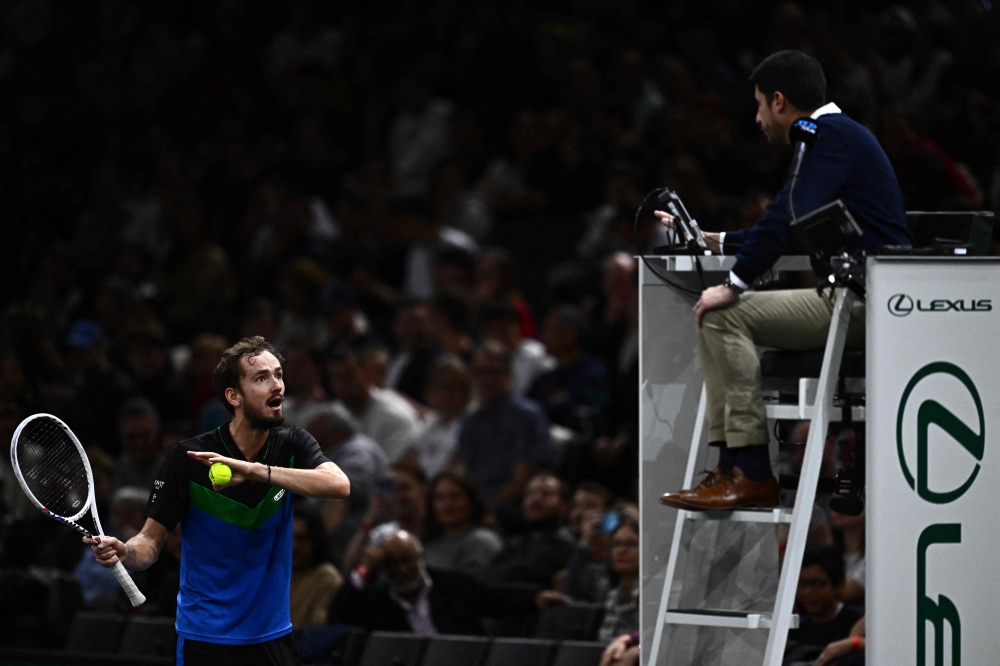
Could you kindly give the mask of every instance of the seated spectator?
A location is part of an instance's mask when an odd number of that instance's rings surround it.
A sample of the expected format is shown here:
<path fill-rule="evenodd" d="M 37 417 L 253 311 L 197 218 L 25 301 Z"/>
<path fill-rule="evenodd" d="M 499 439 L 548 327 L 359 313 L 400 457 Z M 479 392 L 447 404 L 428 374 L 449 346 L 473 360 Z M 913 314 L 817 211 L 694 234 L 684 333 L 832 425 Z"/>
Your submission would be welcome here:
<path fill-rule="evenodd" d="M 163 418 L 170 419 L 187 417 L 189 408 L 182 397 L 181 387 L 167 356 L 167 335 L 161 324 L 155 318 L 132 326 L 125 332 L 125 371 L 132 385 L 131 393 L 148 399 Z"/>
<path fill-rule="evenodd" d="M 620 521 L 619 514 L 606 514 L 611 494 L 601 485 L 592 481 L 584 481 L 576 489 L 569 515 L 569 529 L 577 539 L 577 543 L 558 588 L 575 600 L 593 602 L 603 601 L 607 594 L 609 582 L 606 563 L 607 543 L 607 532 L 605 528 L 609 520 Z"/>
<path fill-rule="evenodd" d="M 432 409 L 425 419 L 424 428 L 415 445 L 408 454 L 424 471 L 431 478 L 447 468 L 456 451 L 461 425 L 471 399 L 471 385 L 467 366 L 455 355 L 446 355 L 438 359 L 434 364 L 427 393 L 428 404 Z"/>
<path fill-rule="evenodd" d="M 121 488 L 128 486 L 150 489 L 161 465 L 163 459 L 160 442 L 160 423 L 158 414 L 152 403 L 144 398 L 135 398 L 124 403 L 119 411 L 118 421 L 122 450 L 116 461 L 114 487 Z"/>
<path fill-rule="evenodd" d="M 389 353 L 387 348 L 380 343 L 373 342 L 367 344 L 363 349 L 361 355 L 362 365 L 366 382 L 371 386 L 380 389 L 386 389 L 386 380 L 389 363 Z"/>
<path fill-rule="evenodd" d="M 421 403 L 427 404 L 426 393 L 428 380 L 432 363 L 440 352 L 432 341 L 430 309 L 425 301 L 413 299 L 403 303 L 396 312 L 393 325 L 396 341 L 399 346 L 399 353 L 391 360 L 386 376 L 387 386 Z"/>
<path fill-rule="evenodd" d="M 553 455 L 546 418 L 537 404 L 511 394 L 510 356 L 506 347 L 495 341 L 487 341 L 478 348 L 473 359 L 473 382 L 480 406 L 467 417 L 461 428 L 456 456 L 468 476 L 480 490 L 488 506 L 495 510 L 502 503 L 513 505 L 518 501 L 528 482 L 539 466 L 551 462 Z"/>
<path fill-rule="evenodd" d="M 551 421 L 576 430 L 583 430 L 591 415 L 608 401 L 607 379 L 603 365 L 595 358 L 585 353 L 583 348 L 584 320 L 578 308 L 571 306 L 563 306 L 556 309 L 547 316 L 543 326 L 542 337 L 547 349 L 556 359 L 557 367 L 539 376 L 528 391 L 528 396 L 542 405 Z"/>
<path fill-rule="evenodd" d="M 198 426 L 197 433 L 211 430 L 230 420 L 228 412 L 218 399 L 212 380 L 212 374 L 222 354 L 229 344 L 226 338 L 212 333 L 201 333 L 192 342 L 189 357 L 183 370 L 183 382 L 187 396 L 188 413 L 185 419 L 177 419 L 173 422 L 187 421 Z"/>
<path fill-rule="evenodd" d="M 456 355 L 464 360 L 468 360 L 473 348 L 473 340 L 471 334 L 471 316 L 469 304 L 463 297 L 455 293 L 444 293 L 436 296 L 433 301 L 431 309 L 431 316 L 432 326 L 431 333 L 437 344 L 444 352 Z"/>
<path fill-rule="evenodd" d="M 316 413 L 325 407 L 330 401 L 322 385 L 322 362 L 304 340 L 294 339 L 284 349 L 285 361 L 283 365 L 286 394 L 283 405 L 286 426 L 296 426 L 305 427 Z"/>
<path fill-rule="evenodd" d="M 865 517 L 864 512 L 858 516 L 851 516 L 831 511 L 831 518 L 833 525 L 834 540 L 838 543 L 843 554 L 845 569 L 845 580 L 841 600 L 848 604 L 863 605 L 865 596 L 866 565 L 865 550 Z"/>
<path fill-rule="evenodd" d="M 484 339 L 496 340 L 507 346 L 511 351 L 512 392 L 516 395 L 524 395 L 539 375 L 556 367 L 555 359 L 548 354 L 543 344 L 537 340 L 522 336 L 521 318 L 517 310 L 507 302 L 499 301 L 482 306 L 479 321 Z"/>
<path fill-rule="evenodd" d="M 339 562 L 343 554 L 343 548 L 360 525 L 376 497 L 391 485 L 388 463 L 380 447 L 370 438 L 359 432 L 359 427 L 356 421 L 342 404 L 329 403 L 314 411 L 306 428 L 316 439 L 325 456 L 335 463 L 349 478 L 351 489 L 350 497 L 345 501 L 323 502 L 321 513 L 325 530 L 334 543 L 333 561 Z"/>
<path fill-rule="evenodd" d="M 536 324 L 530 307 L 519 291 L 514 275 L 515 271 L 510 253 L 503 248 L 495 247 L 484 251 L 478 259 L 476 269 L 476 279 L 474 295 L 477 303 L 483 304 L 500 301 L 512 306 L 518 314 L 520 323 L 520 330 L 522 338 L 533 338 L 536 334 Z"/>
<path fill-rule="evenodd" d="M 835 663 L 839 666 L 864 666 L 864 651 L 866 639 L 865 618 L 861 617 L 853 626 L 848 637 L 833 642 L 827 645 L 815 662 L 815 666 L 824 666 Z M 848 657 L 841 659 L 854 652 L 854 658 Z"/>
<path fill-rule="evenodd" d="M 120 451 L 120 434 L 116 427 L 114 413 L 122 402 L 129 397 L 130 389 L 128 380 L 113 368 L 108 357 L 108 345 L 102 330 L 95 322 L 88 320 L 78 320 L 72 324 L 66 338 L 66 363 L 68 385 L 74 387 L 71 396 L 68 422 L 73 424 L 73 429 L 85 447 L 96 446 L 115 457 Z"/>
<path fill-rule="evenodd" d="M 428 566 L 441 569 L 456 570 L 475 575 L 481 575 L 503 548 L 503 542 L 494 530 L 485 525 L 491 520 L 486 507 L 475 488 L 466 478 L 452 472 L 442 472 L 432 482 L 430 488 L 430 507 L 428 511 L 427 532 L 424 555 Z"/>
<path fill-rule="evenodd" d="M 398 460 L 415 442 L 420 430 L 416 412 L 405 400 L 390 390 L 376 388 L 369 385 L 364 374 L 359 352 L 353 348 L 342 346 L 333 349 L 326 360 L 331 386 L 339 402 L 345 406 L 359 423 L 360 431 L 375 440 L 382 448 L 390 462 Z"/>
<path fill-rule="evenodd" d="M 844 563 L 842 555 L 832 546 L 806 550 L 802 561 L 797 600 L 802 612 L 799 629 L 789 630 L 789 650 L 805 645 L 820 648 L 848 636 L 853 626 L 861 617 L 861 613 L 843 604 L 840 600 L 844 584 Z"/>
<path fill-rule="evenodd" d="M 608 592 L 604 607 L 604 616 L 598 634 L 598 641 L 609 642 L 621 634 L 639 631 L 639 523 L 631 518 L 624 518 L 610 534 L 610 548 L 609 567 L 617 582 L 616 586 Z"/>
<path fill-rule="evenodd" d="M 522 504 L 525 532 L 507 539 L 503 550 L 490 568 L 490 577 L 497 581 L 531 583 L 546 588 L 554 587 L 554 575 L 565 567 L 573 550 L 573 540 L 564 524 L 569 508 L 569 501 L 563 482 L 553 475 L 543 473 L 533 477 L 527 485 Z"/>
<path fill-rule="evenodd" d="M 290 588 L 290 608 L 292 625 L 298 628 L 326 624 L 330 601 L 343 582 L 343 578 L 339 571 L 330 563 L 326 537 L 321 519 L 318 513 L 301 506 L 295 508 L 292 536 L 292 572 Z"/>
<path fill-rule="evenodd" d="M 397 530 L 382 542 L 365 550 L 362 566 L 352 572 L 349 582 L 342 586 L 330 605 L 329 620 L 339 620 L 370 630 L 439 634 L 479 635 L 483 633 L 482 619 L 486 617 L 506 617 L 524 615 L 566 600 L 557 592 L 539 590 L 537 586 L 488 583 L 461 572 L 429 568 L 424 561 L 422 546 L 417 538 L 402 530 Z"/>

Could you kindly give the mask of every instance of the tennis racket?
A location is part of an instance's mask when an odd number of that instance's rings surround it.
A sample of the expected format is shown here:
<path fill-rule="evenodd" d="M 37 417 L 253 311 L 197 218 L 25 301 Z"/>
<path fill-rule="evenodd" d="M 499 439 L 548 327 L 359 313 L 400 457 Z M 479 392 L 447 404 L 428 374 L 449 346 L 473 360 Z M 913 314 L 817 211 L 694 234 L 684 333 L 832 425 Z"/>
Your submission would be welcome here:
<path fill-rule="evenodd" d="M 25 419 L 16 429 L 11 444 L 11 457 L 13 469 L 21 486 L 31 502 L 49 516 L 71 526 L 87 538 L 93 538 L 90 532 L 76 522 L 89 510 L 98 535 L 105 536 L 95 506 L 93 476 L 89 461 L 79 440 L 62 420 L 49 414 L 36 414 Z M 132 605 L 138 606 L 145 602 L 145 597 L 138 589 L 122 564 L 118 562 L 111 568 L 116 578 L 127 594 Z"/>

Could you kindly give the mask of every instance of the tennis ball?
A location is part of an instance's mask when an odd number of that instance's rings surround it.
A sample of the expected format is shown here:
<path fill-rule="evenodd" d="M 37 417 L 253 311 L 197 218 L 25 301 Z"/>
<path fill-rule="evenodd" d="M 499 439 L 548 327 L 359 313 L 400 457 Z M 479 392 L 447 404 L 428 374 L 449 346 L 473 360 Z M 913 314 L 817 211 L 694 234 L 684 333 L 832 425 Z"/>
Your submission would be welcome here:
<path fill-rule="evenodd" d="M 232 472 L 230 467 L 222 463 L 215 463 L 210 467 L 209 474 L 210 481 L 215 485 L 225 485 L 229 483 L 232 477 Z"/>

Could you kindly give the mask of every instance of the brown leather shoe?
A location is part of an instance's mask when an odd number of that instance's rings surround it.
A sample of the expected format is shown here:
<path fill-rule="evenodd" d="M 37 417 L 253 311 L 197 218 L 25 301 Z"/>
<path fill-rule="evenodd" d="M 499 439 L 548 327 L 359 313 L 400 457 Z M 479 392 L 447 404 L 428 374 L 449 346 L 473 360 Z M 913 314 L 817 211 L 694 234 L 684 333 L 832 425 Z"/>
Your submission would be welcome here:
<path fill-rule="evenodd" d="M 779 501 L 779 490 L 776 479 L 772 478 L 762 482 L 755 482 L 748 480 L 739 467 L 733 467 L 731 474 L 697 493 L 693 493 L 685 497 L 685 508 L 695 510 L 729 510 L 748 507 L 775 507 Z"/>
<path fill-rule="evenodd" d="M 686 500 L 689 497 L 697 497 L 706 489 L 712 486 L 728 475 L 722 472 L 718 467 L 710 472 L 706 472 L 706 475 L 698 485 L 693 488 L 679 491 L 675 493 L 666 493 L 660 497 L 660 501 L 665 505 L 681 509 L 689 508 Z"/>

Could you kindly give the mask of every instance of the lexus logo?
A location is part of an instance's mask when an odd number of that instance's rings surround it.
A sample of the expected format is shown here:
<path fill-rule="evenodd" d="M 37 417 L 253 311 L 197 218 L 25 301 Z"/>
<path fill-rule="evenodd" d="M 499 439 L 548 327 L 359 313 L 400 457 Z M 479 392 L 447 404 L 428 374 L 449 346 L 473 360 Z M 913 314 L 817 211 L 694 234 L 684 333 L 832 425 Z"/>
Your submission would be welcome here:
<path fill-rule="evenodd" d="M 945 504 L 955 501 L 969 489 L 978 475 L 985 448 L 985 422 L 983 405 L 977 388 L 967 373 L 952 363 L 944 362 L 933 362 L 920 369 L 909 381 L 902 395 L 898 409 L 896 433 L 898 455 L 903 474 L 908 484 L 923 500 L 936 504 Z M 960 382 L 975 405 L 979 423 L 968 424 L 947 407 L 933 398 L 924 399 L 916 408 L 916 482 L 907 463 L 904 452 L 904 419 L 911 393 L 924 379 L 939 374 L 949 375 Z M 929 434 L 931 426 L 936 426 L 946 433 L 972 456 L 976 462 L 968 478 L 961 486 L 946 492 L 932 491 L 929 487 Z M 942 399 L 949 397 L 947 392 L 940 395 Z"/>
<path fill-rule="evenodd" d="M 911 297 L 905 294 L 897 294 L 890 297 L 888 304 L 888 309 L 891 314 L 898 317 L 903 317 L 908 315 L 914 310 L 914 302 Z"/>

